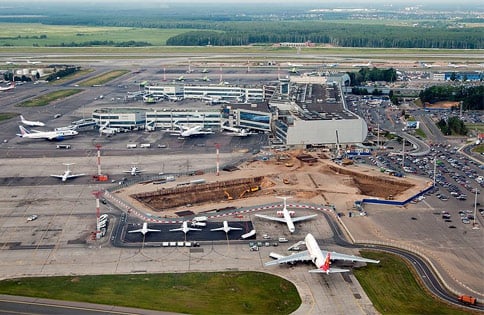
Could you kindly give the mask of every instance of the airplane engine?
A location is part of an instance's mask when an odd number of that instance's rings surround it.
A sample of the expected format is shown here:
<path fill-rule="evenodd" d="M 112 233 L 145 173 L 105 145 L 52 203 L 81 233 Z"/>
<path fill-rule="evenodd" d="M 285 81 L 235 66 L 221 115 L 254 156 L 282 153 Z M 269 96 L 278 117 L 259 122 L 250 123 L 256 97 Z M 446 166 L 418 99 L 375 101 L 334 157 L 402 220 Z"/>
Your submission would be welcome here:
<path fill-rule="evenodd" d="M 295 215 L 295 211 L 289 211 L 289 215 L 292 217 Z"/>
<path fill-rule="evenodd" d="M 276 214 L 277 212 L 277 216 L 282 217 L 283 217 L 283 211 L 277 211 Z"/>

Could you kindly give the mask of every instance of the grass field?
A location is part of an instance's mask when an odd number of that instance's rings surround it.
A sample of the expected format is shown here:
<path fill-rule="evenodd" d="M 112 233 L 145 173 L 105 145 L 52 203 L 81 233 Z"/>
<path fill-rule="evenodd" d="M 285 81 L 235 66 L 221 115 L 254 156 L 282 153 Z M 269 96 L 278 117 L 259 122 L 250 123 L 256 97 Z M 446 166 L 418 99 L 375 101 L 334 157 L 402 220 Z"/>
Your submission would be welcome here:
<path fill-rule="evenodd" d="M 82 276 L 27 278 L 6 280 L 0 281 L 0 294 L 29 296 L 74 301 L 80 301 L 129 307 L 195 314 L 289 314 L 298 308 L 301 303 L 297 290 L 293 284 L 279 277 L 265 273 L 251 272 L 223 272 L 219 273 L 186 273 L 166 274 Z"/>
<path fill-rule="evenodd" d="M 367 258 L 380 260 L 380 264 L 368 264 L 368 266 L 354 270 L 355 275 L 377 310 L 383 314 L 437 314 L 444 315 L 446 314 L 459 315 L 470 314 L 460 309 L 449 305 L 435 299 L 423 289 L 406 263 L 400 258 L 392 254 L 366 251 L 361 251 L 361 255 Z"/>
<path fill-rule="evenodd" d="M 57 46 L 62 44 L 79 43 L 94 41 L 102 41 L 125 42 L 133 40 L 148 42 L 155 46 L 160 46 L 165 45 L 167 39 L 173 36 L 189 31 L 188 29 L 164 29 L 150 28 L 106 27 L 73 26 L 63 25 L 55 25 L 12 23 L 2 23 L 2 28 L 0 28 L 0 46 L 8 45 L 17 46 L 37 46 L 41 47 L 48 46 Z"/>
<path fill-rule="evenodd" d="M 54 101 L 57 100 L 68 97 L 83 91 L 82 89 L 69 89 L 65 90 L 56 91 L 25 101 L 20 103 L 15 106 L 19 107 L 30 107 L 45 106 Z"/>
<path fill-rule="evenodd" d="M 129 70 L 113 70 L 100 75 L 90 79 L 80 82 L 79 85 L 82 86 L 87 87 L 95 85 L 102 85 L 112 80 L 129 72 Z"/>
<path fill-rule="evenodd" d="M 18 113 L 2 112 L 4 113 L 0 113 L 0 121 L 8 120 L 19 115 Z"/>

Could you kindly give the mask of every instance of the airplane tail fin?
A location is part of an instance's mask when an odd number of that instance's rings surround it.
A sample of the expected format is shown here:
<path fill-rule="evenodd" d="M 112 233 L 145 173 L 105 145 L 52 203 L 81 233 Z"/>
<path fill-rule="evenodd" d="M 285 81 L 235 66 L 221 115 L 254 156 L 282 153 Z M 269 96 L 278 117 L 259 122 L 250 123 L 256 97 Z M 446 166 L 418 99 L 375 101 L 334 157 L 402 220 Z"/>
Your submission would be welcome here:
<path fill-rule="evenodd" d="M 321 267 L 321 268 L 324 272 L 329 273 L 330 267 L 330 253 L 328 252 L 324 263 Z"/>
<path fill-rule="evenodd" d="M 21 137 L 27 134 L 30 134 L 31 132 L 29 130 L 22 126 L 19 126 L 20 132 L 21 132 L 20 135 Z"/>
<path fill-rule="evenodd" d="M 330 262 L 331 258 L 330 257 L 330 253 L 328 252 L 325 260 L 323 265 L 317 269 L 311 270 L 308 272 L 312 273 L 327 273 L 325 274 L 333 273 L 337 273 L 347 272 L 351 271 L 347 269 L 333 268 L 330 267 Z"/>

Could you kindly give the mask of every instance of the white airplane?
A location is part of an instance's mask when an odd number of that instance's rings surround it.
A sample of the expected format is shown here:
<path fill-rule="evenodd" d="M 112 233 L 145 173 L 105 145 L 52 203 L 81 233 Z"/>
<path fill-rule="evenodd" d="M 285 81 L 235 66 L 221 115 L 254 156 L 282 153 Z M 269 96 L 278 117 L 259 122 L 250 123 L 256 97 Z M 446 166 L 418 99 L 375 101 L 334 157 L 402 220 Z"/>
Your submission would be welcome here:
<path fill-rule="evenodd" d="M 108 127 L 109 123 L 109 121 L 108 121 L 99 127 L 99 131 L 100 135 L 104 134 L 108 135 L 112 135 L 116 133 L 118 130 L 118 128 L 114 128 Z"/>
<path fill-rule="evenodd" d="M 138 233 L 138 232 L 144 235 L 145 235 L 149 232 L 161 232 L 161 230 L 156 229 L 152 229 L 148 228 L 148 223 L 146 222 L 144 222 L 141 229 L 131 230 L 127 232 L 130 233 Z"/>
<path fill-rule="evenodd" d="M 448 63 L 449 68 L 450 67 L 457 68 L 466 68 L 469 67 L 465 64 L 460 64 Z"/>
<path fill-rule="evenodd" d="M 281 216 L 283 217 L 275 217 L 259 214 L 255 214 L 256 217 L 260 217 L 261 218 L 279 222 L 286 223 L 288 228 L 291 233 L 295 233 L 295 227 L 294 223 L 307 220 L 313 218 L 317 216 L 317 214 L 310 215 L 298 217 L 293 217 L 295 213 L 294 211 L 288 211 L 287 208 L 286 200 L 291 197 L 277 197 L 284 200 L 284 204 L 283 209 L 282 211 L 277 211 L 277 215 Z"/>
<path fill-rule="evenodd" d="M 306 246 L 307 250 L 287 256 L 280 256 L 275 260 L 266 263 L 263 265 L 267 266 L 286 263 L 291 263 L 299 261 L 311 261 L 316 265 L 317 269 L 311 270 L 308 272 L 315 273 L 335 273 L 348 272 L 348 269 L 332 268 L 330 266 L 330 260 L 339 260 L 370 263 L 379 263 L 379 261 L 360 257 L 359 256 L 342 254 L 334 252 L 329 252 L 321 249 L 317 243 L 317 242 L 312 234 L 308 233 L 303 241 L 297 243 L 290 247 L 298 246 L 303 244 Z"/>
<path fill-rule="evenodd" d="M 182 75 L 175 80 L 177 81 L 185 81 L 185 77 Z"/>
<path fill-rule="evenodd" d="M 24 115 L 20 115 L 21 122 L 25 125 L 30 126 L 38 126 L 42 127 L 45 126 L 45 123 L 38 121 L 33 121 L 27 120 L 22 116 Z"/>
<path fill-rule="evenodd" d="M 207 76 L 205 76 L 200 79 L 203 81 L 209 82 L 212 80 Z"/>
<path fill-rule="evenodd" d="M 214 133 L 211 131 L 203 131 L 203 125 L 197 125 L 193 127 L 186 127 L 178 124 L 178 121 L 175 121 L 173 124 L 181 130 L 177 133 L 172 133 L 172 135 L 175 135 L 183 137 L 187 137 L 205 135 Z"/>
<path fill-rule="evenodd" d="M 47 131 L 45 132 L 34 130 L 31 131 L 22 126 L 19 126 L 20 131 L 21 133 L 16 135 L 23 138 L 32 139 L 39 139 L 54 140 L 61 141 L 68 137 L 72 137 L 78 135 L 77 131 L 71 129 L 63 130 Z"/>
<path fill-rule="evenodd" d="M 0 87 L 0 92 L 9 91 L 14 89 L 15 87 L 15 83 L 14 80 L 11 84 L 10 82 L 10 85 L 6 87 Z"/>
<path fill-rule="evenodd" d="M 353 64 L 352 67 L 371 67 L 372 63 L 371 65 L 371 61 L 367 61 L 369 62 L 365 64 Z"/>
<path fill-rule="evenodd" d="M 77 177 L 83 176 L 87 175 L 82 173 L 80 174 L 73 174 L 69 166 L 75 164 L 73 163 L 64 163 L 62 164 L 66 166 L 66 171 L 61 175 L 50 175 L 51 177 L 60 178 L 62 182 L 64 182 L 68 179 L 76 178 Z"/>
<path fill-rule="evenodd" d="M 226 126 L 222 126 L 223 130 L 227 130 L 232 132 L 226 134 L 230 135 L 244 137 L 255 134 L 256 133 L 250 132 L 246 129 L 242 128 L 230 127 Z"/>
<path fill-rule="evenodd" d="M 182 226 L 179 228 L 171 229 L 168 231 L 180 231 L 184 232 L 185 236 L 189 231 L 200 231 L 203 229 L 195 228 L 188 227 L 188 221 L 183 221 Z"/>
<path fill-rule="evenodd" d="M 139 170 L 137 166 L 133 165 L 130 170 L 123 171 L 123 173 L 129 173 L 133 176 L 138 175 L 140 173 L 144 172 L 144 170 Z"/>
<path fill-rule="evenodd" d="M 224 220 L 223 222 L 223 226 L 219 228 L 214 228 L 209 231 L 225 231 L 223 232 L 228 233 L 232 230 L 242 230 L 242 228 L 231 227 L 228 225 L 228 221 Z"/>
<path fill-rule="evenodd" d="M 424 62 L 420 62 L 420 65 L 425 68 L 431 68 L 435 66 L 432 64 L 428 64 Z"/>

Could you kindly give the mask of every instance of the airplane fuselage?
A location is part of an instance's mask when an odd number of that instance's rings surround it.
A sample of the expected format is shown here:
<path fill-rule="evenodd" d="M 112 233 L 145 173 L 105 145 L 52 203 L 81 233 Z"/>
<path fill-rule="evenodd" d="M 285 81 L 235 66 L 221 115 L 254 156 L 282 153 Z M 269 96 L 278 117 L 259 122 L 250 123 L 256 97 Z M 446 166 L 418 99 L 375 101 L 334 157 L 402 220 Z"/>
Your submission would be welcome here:
<path fill-rule="evenodd" d="M 283 216 L 286 221 L 287 226 L 290 232 L 293 233 L 295 232 L 295 226 L 293 222 L 290 214 L 286 207 L 285 209 L 284 207 L 283 212 Z"/>
<path fill-rule="evenodd" d="M 325 260 L 319 246 L 317 242 L 312 234 L 308 233 L 305 238 L 305 243 L 309 253 L 312 261 L 316 266 L 317 268 L 321 268 L 324 264 Z"/>

